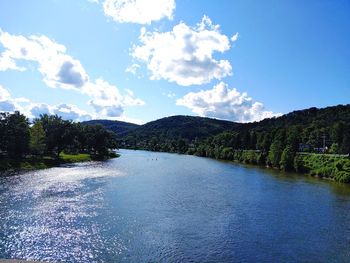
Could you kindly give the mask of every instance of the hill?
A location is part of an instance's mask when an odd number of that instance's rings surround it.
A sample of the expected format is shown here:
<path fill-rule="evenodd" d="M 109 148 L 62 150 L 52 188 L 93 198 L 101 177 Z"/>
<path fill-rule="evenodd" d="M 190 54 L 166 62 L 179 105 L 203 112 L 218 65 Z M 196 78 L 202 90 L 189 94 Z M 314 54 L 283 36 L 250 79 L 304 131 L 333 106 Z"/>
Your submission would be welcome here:
<path fill-rule="evenodd" d="M 123 136 L 121 146 L 126 147 L 149 149 L 148 145 L 175 144 L 179 139 L 183 140 L 187 143 L 188 142 L 200 140 L 227 130 L 232 130 L 241 124 L 228 121 L 200 117 L 188 116 L 171 116 L 147 123 L 129 132 Z M 151 146 L 151 149 L 156 150 L 161 150 L 156 147 Z M 164 150 L 170 151 L 170 149 L 166 149 Z"/>
<path fill-rule="evenodd" d="M 303 145 L 311 150 L 317 148 L 323 147 L 324 140 L 329 149 L 333 144 L 337 144 L 339 153 L 348 153 L 347 144 L 350 119 L 350 105 L 339 105 L 320 109 L 312 107 L 308 109 L 295 111 L 276 118 L 265 119 L 259 122 L 245 123 L 238 123 L 227 121 L 208 118 L 187 116 L 174 116 L 161 119 L 147 123 L 125 133 L 121 137 L 121 147 L 166 151 L 187 152 L 195 145 L 216 136 L 221 137 L 230 132 L 230 140 L 221 142 L 222 146 L 227 146 L 239 149 L 246 149 L 263 150 L 268 151 L 276 135 L 283 137 L 283 143 L 287 140 L 288 134 L 292 133 L 297 137 L 294 148 L 298 144 Z M 223 137 L 217 140 L 224 140 Z"/>
<path fill-rule="evenodd" d="M 121 121 L 103 120 L 92 120 L 83 122 L 81 123 L 85 124 L 89 124 L 91 125 L 100 124 L 106 128 L 112 131 L 118 135 L 121 136 L 138 127 L 139 127 L 139 125 L 132 123 L 125 122 Z"/>

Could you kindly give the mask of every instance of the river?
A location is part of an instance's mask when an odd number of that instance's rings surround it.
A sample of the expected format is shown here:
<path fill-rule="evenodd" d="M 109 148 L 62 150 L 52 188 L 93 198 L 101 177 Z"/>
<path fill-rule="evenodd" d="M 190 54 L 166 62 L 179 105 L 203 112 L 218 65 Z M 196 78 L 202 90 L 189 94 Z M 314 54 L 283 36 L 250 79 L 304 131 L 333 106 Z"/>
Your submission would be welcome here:
<path fill-rule="evenodd" d="M 0 258 L 13 258 L 31 260 L 77 262 L 285 262 L 350 262 L 350 186 L 303 176 L 191 156 L 140 151 L 121 150 L 121 157 L 104 162 L 90 162 L 25 173 L 9 177 L 0 177 Z"/>

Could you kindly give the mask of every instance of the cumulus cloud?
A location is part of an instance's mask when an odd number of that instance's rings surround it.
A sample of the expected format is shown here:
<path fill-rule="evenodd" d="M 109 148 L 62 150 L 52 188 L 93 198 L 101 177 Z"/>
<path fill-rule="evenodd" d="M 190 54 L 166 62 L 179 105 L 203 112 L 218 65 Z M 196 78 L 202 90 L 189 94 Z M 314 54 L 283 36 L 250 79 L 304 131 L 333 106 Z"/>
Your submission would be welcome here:
<path fill-rule="evenodd" d="M 34 118 L 38 118 L 41 114 L 47 114 L 51 115 L 56 114 L 66 120 L 80 121 L 84 121 L 92 119 L 92 115 L 88 114 L 86 111 L 79 109 L 76 105 L 68 104 L 62 103 L 64 104 L 54 105 L 49 105 L 45 103 L 31 103 L 28 108 L 29 116 L 30 117 Z"/>
<path fill-rule="evenodd" d="M 280 115 L 264 109 L 264 105 L 259 102 L 254 102 L 252 98 L 246 93 L 241 93 L 234 88 L 229 88 L 227 84 L 221 82 L 210 90 L 195 92 L 191 92 L 187 94 L 182 98 L 177 100 L 176 104 L 179 105 L 184 106 L 190 109 L 195 113 L 201 116 L 223 119 L 240 122 L 245 122 L 258 121 L 267 118 L 269 118 Z"/>
<path fill-rule="evenodd" d="M 0 112 L 10 112 L 19 111 L 24 114 L 29 118 L 36 118 L 43 114 L 56 114 L 67 120 L 80 121 L 90 120 L 93 116 L 89 114 L 83 110 L 79 109 L 76 105 L 68 104 L 51 105 L 44 103 L 35 103 L 25 98 L 13 98 L 10 93 L 7 89 L 0 85 Z"/>
<path fill-rule="evenodd" d="M 12 35 L 0 29 L 0 42 L 5 49 L 0 55 L 0 70 L 25 70 L 15 63 L 21 60 L 35 62 L 38 64 L 38 70 L 43 76 L 43 80 L 49 87 L 56 88 L 71 89 L 87 95 L 91 97 L 89 103 L 97 112 L 104 117 L 119 117 L 124 111 L 124 107 L 143 105 L 143 101 L 134 97 L 135 96 L 126 90 L 126 94 L 122 95 L 117 87 L 100 78 L 95 81 L 90 80 L 88 75 L 79 60 L 73 58 L 66 53 L 66 47 L 53 41 L 44 35 L 39 36 L 33 35 L 26 37 L 19 35 Z M 51 109 L 53 113 L 58 110 L 61 114 L 74 117 L 73 119 L 80 118 L 85 114 L 78 113 L 77 108 L 65 106 L 67 107 L 59 107 L 56 109 Z M 9 109 L 9 104 L 5 106 Z"/>
<path fill-rule="evenodd" d="M 8 90 L 2 86 L 0 84 L 0 112 L 2 111 L 6 111 L 10 112 L 15 111 L 16 107 L 16 105 L 15 101 L 13 101 Z"/>
<path fill-rule="evenodd" d="M 145 104 L 141 99 L 135 98 L 131 90 L 126 90 L 125 94 L 120 93 L 119 89 L 113 85 L 102 79 L 97 79 L 95 83 L 91 83 L 86 89 L 87 93 L 94 97 L 89 102 L 90 105 L 94 107 L 95 111 L 99 114 L 108 117 L 118 117 L 122 115 L 124 111 L 124 107 L 129 106 L 141 106 Z"/>
<path fill-rule="evenodd" d="M 20 60 L 37 62 L 39 71 L 43 76 L 46 84 L 51 87 L 59 87 L 69 89 L 77 89 L 83 86 L 89 79 L 87 74 L 79 61 L 66 54 L 66 47 L 57 43 L 42 35 L 40 36 L 33 35 L 26 37 L 19 35 L 12 35 L 7 32 L 0 30 L 0 42 L 6 50 L 0 55 L 0 69 L 5 70 L 11 69 L 14 70 L 25 70 L 17 65 L 15 61 Z"/>
<path fill-rule="evenodd" d="M 137 59 L 147 64 L 147 68 L 151 73 L 151 79 L 164 79 L 178 84 L 184 86 L 195 85 L 199 85 L 210 82 L 213 79 L 219 79 L 232 74 L 232 68 L 229 60 L 218 60 L 213 57 L 214 53 L 218 52 L 222 53 L 230 49 L 230 41 L 228 37 L 220 33 L 219 25 L 214 25 L 208 16 L 204 16 L 201 22 L 194 27 L 191 27 L 182 22 L 173 27 L 172 31 L 162 33 L 158 32 L 147 32 L 145 28 L 142 29 L 139 39 L 141 44 L 133 48 L 132 53 L 133 58 Z"/>
<path fill-rule="evenodd" d="M 114 21 L 121 23 L 128 23 L 149 24 L 153 21 L 157 21 L 167 17 L 169 19 L 173 19 L 173 12 L 175 8 L 175 0 L 105 0 L 103 3 L 103 7 L 105 15 L 112 17 Z"/>

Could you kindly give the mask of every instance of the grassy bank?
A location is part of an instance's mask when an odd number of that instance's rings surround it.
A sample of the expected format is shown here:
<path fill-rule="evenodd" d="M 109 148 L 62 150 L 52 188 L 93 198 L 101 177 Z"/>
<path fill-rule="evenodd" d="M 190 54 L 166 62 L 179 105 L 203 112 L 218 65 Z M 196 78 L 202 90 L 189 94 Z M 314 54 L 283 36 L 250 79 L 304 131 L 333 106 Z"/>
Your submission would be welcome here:
<path fill-rule="evenodd" d="M 294 155 L 292 154 L 290 158 L 290 165 L 288 165 L 288 169 L 284 169 L 280 161 L 280 165 L 273 167 L 276 168 L 298 172 L 298 173 L 309 174 L 313 176 L 330 179 L 341 182 L 350 183 L 350 161 L 349 156 L 334 155 L 326 154 L 298 153 Z M 265 166 L 272 166 L 268 159 L 267 153 L 253 150 L 234 150 L 231 148 L 221 148 L 215 149 L 206 152 L 199 156 L 204 156 L 224 160 L 235 161 L 243 163 Z"/>
<path fill-rule="evenodd" d="M 314 176 L 322 177 L 332 179 L 341 182 L 350 183 L 350 161 L 349 157 L 319 154 L 297 154 L 294 159 L 294 167 L 295 171 L 310 174 Z"/>
<path fill-rule="evenodd" d="M 59 156 L 58 160 L 52 157 L 48 156 L 40 157 L 42 158 L 36 157 L 26 157 L 19 160 L 15 160 L 6 158 L 0 159 L 0 172 L 9 172 L 25 170 L 33 170 L 44 169 L 57 166 L 61 164 L 68 163 L 72 163 L 85 162 L 93 160 L 100 159 L 88 154 L 84 153 L 74 154 L 69 154 L 62 152 Z M 119 154 L 114 153 L 110 153 L 108 157 L 103 159 L 115 158 L 119 157 Z"/>

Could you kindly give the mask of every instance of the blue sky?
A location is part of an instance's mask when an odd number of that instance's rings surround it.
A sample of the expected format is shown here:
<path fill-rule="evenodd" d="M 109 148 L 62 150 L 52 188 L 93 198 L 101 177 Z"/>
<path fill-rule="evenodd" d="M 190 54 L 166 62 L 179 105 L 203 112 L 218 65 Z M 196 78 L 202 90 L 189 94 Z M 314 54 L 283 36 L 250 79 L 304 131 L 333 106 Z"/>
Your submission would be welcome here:
<path fill-rule="evenodd" d="M 92 118 L 115 119 L 141 123 L 167 116 L 179 114 L 205 116 L 242 122 L 253 121 L 313 106 L 320 107 L 349 103 L 350 91 L 350 2 L 345 0 L 331 1 L 268 1 L 230 0 L 226 1 L 136 0 L 73 0 L 44 0 L 40 1 L 13 0 L 0 2 L 0 111 L 20 110 L 32 119 L 42 113 L 55 113 L 69 119 L 84 120 Z"/>

